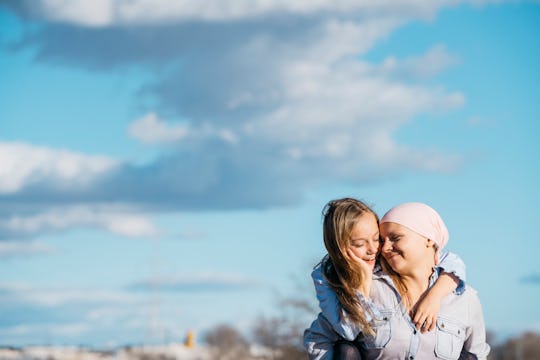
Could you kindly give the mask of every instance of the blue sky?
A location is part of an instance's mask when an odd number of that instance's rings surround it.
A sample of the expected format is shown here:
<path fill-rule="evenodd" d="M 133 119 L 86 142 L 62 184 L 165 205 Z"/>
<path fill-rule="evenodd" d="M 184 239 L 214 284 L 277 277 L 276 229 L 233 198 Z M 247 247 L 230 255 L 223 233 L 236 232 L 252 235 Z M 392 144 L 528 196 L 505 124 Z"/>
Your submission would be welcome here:
<path fill-rule="evenodd" d="M 466 261 L 469 283 L 479 292 L 488 328 L 501 338 L 527 330 L 540 331 L 540 269 L 537 258 L 540 246 L 535 230 L 540 216 L 538 148 L 540 84 L 540 8 L 537 2 L 397 1 L 391 6 L 376 1 L 254 2 L 238 0 L 197 2 L 97 1 L 93 2 L 23 1 L 0 0 L 0 345 L 21 345 L 33 343 L 112 345 L 181 339 L 189 328 L 200 334 L 219 323 L 230 323 L 247 332 L 259 316 L 279 314 L 279 296 L 313 296 L 309 277 L 310 269 L 324 253 L 319 212 L 329 199 L 350 195 L 370 202 L 380 214 L 401 201 L 427 201 L 442 214 L 451 232 L 449 247 Z"/>

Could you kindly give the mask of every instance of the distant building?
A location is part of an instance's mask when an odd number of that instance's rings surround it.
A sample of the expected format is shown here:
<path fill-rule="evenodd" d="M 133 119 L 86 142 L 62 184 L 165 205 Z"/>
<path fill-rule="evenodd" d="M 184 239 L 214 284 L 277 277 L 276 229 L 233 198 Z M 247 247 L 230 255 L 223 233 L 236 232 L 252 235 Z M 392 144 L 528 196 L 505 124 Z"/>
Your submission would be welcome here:
<path fill-rule="evenodd" d="M 195 346 L 195 333 L 191 330 L 190 329 L 187 333 L 184 343 L 184 346 L 188 348 L 194 348 Z"/>

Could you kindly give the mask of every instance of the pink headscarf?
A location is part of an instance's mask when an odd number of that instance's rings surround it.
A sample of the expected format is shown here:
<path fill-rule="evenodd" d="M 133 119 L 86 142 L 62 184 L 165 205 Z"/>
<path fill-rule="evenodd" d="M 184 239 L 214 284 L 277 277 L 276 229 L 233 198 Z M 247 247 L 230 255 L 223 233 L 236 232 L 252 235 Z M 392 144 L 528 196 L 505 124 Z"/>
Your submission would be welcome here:
<path fill-rule="evenodd" d="M 391 222 L 399 224 L 406 227 L 427 238 L 435 242 L 438 246 L 438 250 L 435 255 L 435 263 L 438 264 L 439 260 L 439 251 L 447 244 L 449 237 L 448 231 L 440 215 L 431 207 L 422 203 L 412 202 L 398 205 L 389 210 L 381 219 L 379 223 Z"/>

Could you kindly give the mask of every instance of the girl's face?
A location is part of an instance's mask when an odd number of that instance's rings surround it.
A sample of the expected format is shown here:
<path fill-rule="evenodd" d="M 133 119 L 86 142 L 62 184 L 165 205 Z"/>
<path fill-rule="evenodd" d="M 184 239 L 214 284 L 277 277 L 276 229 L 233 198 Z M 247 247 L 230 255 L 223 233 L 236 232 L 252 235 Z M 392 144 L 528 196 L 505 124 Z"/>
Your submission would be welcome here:
<path fill-rule="evenodd" d="M 354 255 L 363 261 L 373 270 L 376 261 L 376 257 L 378 253 L 380 244 L 379 239 L 379 231 L 376 218 L 373 214 L 367 213 L 360 216 L 352 230 L 350 238 L 350 249 Z"/>
<path fill-rule="evenodd" d="M 402 275 L 410 274 L 422 264 L 427 263 L 428 260 L 433 258 L 433 243 L 429 240 L 421 235 L 397 223 L 388 222 L 380 225 L 380 230 L 382 242 L 381 254 L 386 260 L 393 270 Z"/>

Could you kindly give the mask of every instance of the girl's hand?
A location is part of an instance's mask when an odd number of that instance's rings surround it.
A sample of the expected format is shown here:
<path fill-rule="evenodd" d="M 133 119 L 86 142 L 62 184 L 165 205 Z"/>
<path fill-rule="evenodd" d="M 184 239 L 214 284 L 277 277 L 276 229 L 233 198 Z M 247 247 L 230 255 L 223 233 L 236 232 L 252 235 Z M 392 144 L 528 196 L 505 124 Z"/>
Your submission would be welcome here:
<path fill-rule="evenodd" d="M 459 280 L 452 274 L 442 273 L 434 284 L 418 301 L 412 310 L 412 318 L 416 328 L 422 332 L 431 331 L 435 328 L 438 315 L 442 299 L 456 289 Z"/>
<path fill-rule="evenodd" d="M 364 279 L 363 283 L 358 290 L 363 294 L 365 298 L 368 298 L 370 293 L 372 278 L 373 273 L 373 269 L 362 259 L 354 254 L 354 253 L 349 247 L 347 250 L 347 255 L 354 261 L 359 264 L 362 274 L 362 278 Z"/>
<path fill-rule="evenodd" d="M 418 330 L 424 333 L 428 331 L 432 331 L 435 327 L 442 299 L 436 292 L 428 292 L 425 296 L 418 301 L 416 305 L 413 309 L 413 322 Z"/>

